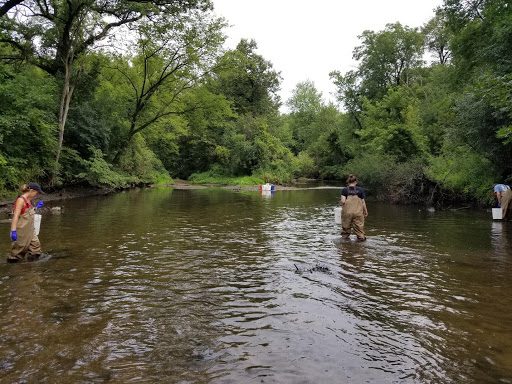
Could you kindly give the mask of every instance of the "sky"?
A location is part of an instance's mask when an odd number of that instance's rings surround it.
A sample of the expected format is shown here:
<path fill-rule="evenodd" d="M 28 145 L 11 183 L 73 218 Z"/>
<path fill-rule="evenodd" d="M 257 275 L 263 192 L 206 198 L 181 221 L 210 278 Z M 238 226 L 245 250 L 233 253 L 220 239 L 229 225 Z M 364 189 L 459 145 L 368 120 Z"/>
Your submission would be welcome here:
<path fill-rule="evenodd" d="M 365 30 L 381 31 L 387 23 L 399 22 L 410 27 L 419 27 L 426 23 L 434 14 L 434 9 L 442 4 L 443 0 L 318 0 L 314 1 L 302 0 L 213 0 L 215 14 L 224 17 L 230 26 L 224 31 L 228 37 L 225 45 L 225 49 L 234 49 L 241 38 L 253 39 L 257 42 L 259 54 L 272 63 L 275 70 L 279 71 L 282 77 L 280 94 L 282 102 L 286 102 L 299 82 L 310 80 L 322 94 L 325 102 L 335 101 L 332 93 L 336 90 L 329 77 L 330 71 L 337 70 L 343 73 L 356 68 L 356 63 L 352 58 L 352 50 L 361 43 L 357 37 Z"/>

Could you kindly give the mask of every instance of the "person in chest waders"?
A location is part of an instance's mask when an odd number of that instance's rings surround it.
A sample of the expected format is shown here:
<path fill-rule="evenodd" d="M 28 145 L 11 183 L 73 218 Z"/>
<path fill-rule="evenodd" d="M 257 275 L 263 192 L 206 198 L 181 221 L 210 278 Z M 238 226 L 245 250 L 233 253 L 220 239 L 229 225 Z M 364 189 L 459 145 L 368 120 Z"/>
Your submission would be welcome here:
<path fill-rule="evenodd" d="M 342 189 L 340 203 L 342 207 L 342 237 L 349 238 L 352 229 L 353 229 L 358 241 L 365 241 L 366 237 L 364 231 L 364 223 L 365 219 L 368 215 L 368 213 L 365 201 L 365 194 L 363 189 L 357 186 L 357 176 L 350 174 L 347 180 L 347 187 Z"/>
<path fill-rule="evenodd" d="M 496 198 L 497 203 L 497 207 L 502 209 L 502 219 L 510 221 L 512 218 L 512 191 L 509 185 L 502 184 L 496 184 L 494 187 L 494 194 Z"/>
<path fill-rule="evenodd" d="M 41 254 L 41 246 L 38 237 L 35 233 L 34 226 L 34 221 L 35 209 L 32 203 L 33 199 L 43 192 L 39 184 L 35 183 L 29 183 L 21 188 L 22 193 L 16 200 L 13 205 L 13 218 L 11 224 L 11 229 L 10 236 L 12 243 L 11 252 L 6 262 L 14 263 L 25 260 L 30 261 L 38 259 Z M 44 205 L 41 200 L 35 208 L 40 208 Z"/>

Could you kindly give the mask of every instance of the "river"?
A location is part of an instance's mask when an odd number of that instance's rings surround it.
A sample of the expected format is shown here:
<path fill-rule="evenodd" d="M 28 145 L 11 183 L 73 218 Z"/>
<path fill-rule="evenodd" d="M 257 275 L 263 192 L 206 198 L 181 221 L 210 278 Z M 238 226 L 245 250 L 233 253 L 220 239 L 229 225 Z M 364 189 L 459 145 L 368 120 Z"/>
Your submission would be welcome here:
<path fill-rule="evenodd" d="M 216 189 L 184 190 L 160 189 L 126 191 L 115 195 L 61 201 L 62 215 L 44 214 L 40 237 L 47 256 L 38 262 L 15 265 L 0 263 L 0 383 L 447 383 L 512 383 L 512 223 L 493 222 L 489 211 L 468 209 L 429 212 L 417 207 L 403 207 L 368 201 L 367 243 L 340 241 L 339 227 L 334 223 L 333 209 L 339 198 L 339 189 L 312 189 L 276 192 L 268 197 L 256 192 Z M 2 255 L 7 255 L 9 223 L 0 223 Z"/>

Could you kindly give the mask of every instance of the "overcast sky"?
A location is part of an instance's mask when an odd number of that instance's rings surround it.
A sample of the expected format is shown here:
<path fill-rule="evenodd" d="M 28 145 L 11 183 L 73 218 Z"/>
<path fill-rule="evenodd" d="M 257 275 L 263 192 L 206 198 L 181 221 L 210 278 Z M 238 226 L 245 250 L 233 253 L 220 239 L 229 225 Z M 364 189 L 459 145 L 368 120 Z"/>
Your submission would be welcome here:
<path fill-rule="evenodd" d="M 434 8 L 442 4 L 442 0 L 319 0 L 315 1 L 299 0 L 213 0 L 216 14 L 225 18 L 231 26 L 225 31 L 228 36 L 226 48 L 230 49 L 235 47 L 241 38 L 254 39 L 258 45 L 258 53 L 271 62 L 276 70 L 281 72 L 282 80 L 280 93 L 283 103 L 289 98 L 297 83 L 307 80 L 313 81 L 317 89 L 322 93 L 325 100 L 333 100 L 334 87 L 329 78 L 329 71 L 339 70 L 343 73 L 356 67 L 352 57 L 352 51 L 359 43 L 358 36 L 365 30 L 381 31 L 389 23 L 399 22 L 410 27 L 420 27 L 432 17 Z"/>

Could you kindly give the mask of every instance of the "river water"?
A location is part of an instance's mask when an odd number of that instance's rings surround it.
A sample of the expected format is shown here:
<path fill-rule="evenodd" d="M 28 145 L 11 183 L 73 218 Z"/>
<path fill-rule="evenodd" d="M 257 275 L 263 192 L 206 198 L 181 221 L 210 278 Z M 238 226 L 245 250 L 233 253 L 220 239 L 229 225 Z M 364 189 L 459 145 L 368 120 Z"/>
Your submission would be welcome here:
<path fill-rule="evenodd" d="M 40 237 L 48 257 L 38 262 L 13 265 L 0 263 L 0 383 L 456 383 L 512 383 L 512 223 L 492 222 L 490 212 L 467 209 L 429 212 L 422 209 L 368 202 L 367 243 L 341 241 L 332 213 L 340 195 L 338 189 L 314 189 L 277 192 L 268 197 L 255 192 L 237 192 L 218 189 L 176 190 L 163 188 L 59 202 L 63 210 L 61 215 L 44 214 Z M 8 254 L 8 222 L 0 224 L 3 239 L 0 248 L 3 255 Z"/>

